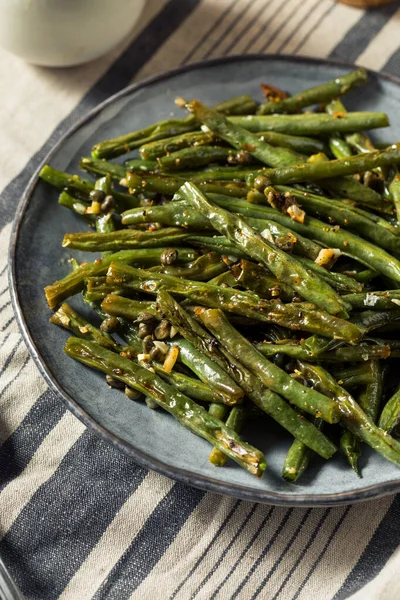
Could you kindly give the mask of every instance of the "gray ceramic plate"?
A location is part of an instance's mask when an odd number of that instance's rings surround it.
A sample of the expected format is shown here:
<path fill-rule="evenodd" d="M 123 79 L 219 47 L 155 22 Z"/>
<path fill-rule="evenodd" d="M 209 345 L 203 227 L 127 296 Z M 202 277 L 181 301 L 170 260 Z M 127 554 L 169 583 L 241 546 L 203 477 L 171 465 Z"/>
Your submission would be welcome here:
<path fill-rule="evenodd" d="M 33 357 L 47 381 L 74 414 L 99 435 L 133 458 L 138 463 L 193 486 L 250 500 L 275 504 L 298 505 L 327 505 L 353 502 L 400 491 L 400 470 L 365 448 L 361 461 L 363 478 L 358 480 L 339 454 L 326 464 L 316 458 L 299 484 L 288 484 L 280 476 L 285 453 L 290 443 L 290 437 L 269 422 L 258 428 L 252 424 L 250 440 L 265 452 L 269 467 L 262 480 L 258 480 L 233 464 L 218 470 L 208 462 L 209 444 L 180 427 L 166 412 L 149 410 L 143 403 L 129 401 L 124 395 L 106 387 L 103 376 L 76 363 L 62 352 L 67 333 L 49 323 L 50 312 L 43 296 L 43 287 L 68 272 L 68 253 L 60 247 L 63 233 L 82 230 L 82 223 L 78 218 L 57 204 L 57 192 L 38 180 L 36 173 L 25 193 L 13 230 L 10 254 L 10 276 L 14 308 L 24 336 Z M 266 56 L 246 56 L 211 61 L 182 68 L 127 88 L 95 109 L 71 129 L 55 147 L 46 159 L 53 167 L 76 173 L 80 156 L 89 154 L 94 143 L 144 126 L 179 112 L 174 106 L 174 99 L 178 94 L 188 98 L 196 97 L 211 105 L 230 97 L 247 92 L 260 99 L 259 83 L 269 82 L 292 93 L 321 83 L 349 70 L 351 67 L 322 61 L 299 58 Z M 345 102 L 349 109 L 387 111 L 393 123 L 390 130 L 381 132 L 382 140 L 394 141 L 400 139 L 400 88 L 398 82 L 371 72 L 368 88 L 351 92 Z M 85 308 L 78 298 L 73 304 L 85 313 Z M 88 259 L 82 254 L 77 256 L 78 260 Z"/>

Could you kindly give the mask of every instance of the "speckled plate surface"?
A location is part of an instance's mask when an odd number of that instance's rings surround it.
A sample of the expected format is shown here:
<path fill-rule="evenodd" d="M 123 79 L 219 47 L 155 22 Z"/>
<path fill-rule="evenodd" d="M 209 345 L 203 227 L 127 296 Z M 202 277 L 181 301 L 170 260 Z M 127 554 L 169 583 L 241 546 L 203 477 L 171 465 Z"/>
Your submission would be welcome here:
<path fill-rule="evenodd" d="M 249 500 L 282 505 L 329 505 L 359 501 L 400 491 L 400 470 L 365 447 L 361 461 L 362 479 L 357 478 L 339 454 L 326 463 L 317 456 L 298 484 L 288 484 L 279 475 L 291 437 L 268 420 L 260 426 L 251 423 L 251 432 L 244 432 L 254 444 L 264 451 L 268 462 L 268 470 L 260 481 L 232 463 L 220 470 L 208 463 L 209 444 L 183 428 L 164 412 L 149 410 L 144 403 L 131 401 L 122 393 L 108 389 L 102 375 L 74 362 L 62 352 L 68 333 L 49 324 L 50 311 L 44 299 L 43 287 L 67 274 L 69 254 L 60 246 L 64 233 L 82 230 L 82 221 L 57 204 L 57 192 L 38 180 L 36 173 L 24 194 L 14 225 L 10 249 L 10 284 L 14 308 L 21 329 L 32 356 L 49 384 L 73 413 L 95 432 L 142 465 L 193 486 Z M 268 82 L 292 93 L 319 84 L 351 69 L 347 66 L 324 61 L 281 56 L 247 56 L 219 59 L 182 68 L 129 87 L 100 105 L 74 126 L 53 149 L 45 161 L 58 169 L 77 173 L 80 156 L 89 154 L 93 144 L 179 113 L 173 102 L 177 95 L 199 99 L 211 105 L 230 97 L 246 93 L 260 99 L 259 83 Z M 346 99 L 348 109 L 385 111 L 390 115 L 391 129 L 376 132 L 375 137 L 383 142 L 400 140 L 400 87 L 397 81 L 371 72 L 368 87 L 353 91 Z M 86 309 L 78 297 L 71 303 L 85 313 Z M 74 253 L 78 260 L 87 260 L 88 254 Z"/>

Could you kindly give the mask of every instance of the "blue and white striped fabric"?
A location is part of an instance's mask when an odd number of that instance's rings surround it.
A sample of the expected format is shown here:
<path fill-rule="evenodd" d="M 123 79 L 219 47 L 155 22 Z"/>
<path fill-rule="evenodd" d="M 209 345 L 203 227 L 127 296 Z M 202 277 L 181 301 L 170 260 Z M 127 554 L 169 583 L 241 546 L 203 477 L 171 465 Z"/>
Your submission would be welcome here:
<path fill-rule="evenodd" d="M 13 316 L 7 284 L 7 246 L 16 205 L 27 182 L 49 149 L 80 115 L 131 82 L 192 61 L 235 53 L 287 53 L 336 58 L 400 76 L 400 10 L 398 2 L 368 13 L 326 0 L 148 0 L 143 18 L 127 43 L 105 58 L 78 68 L 62 70 L 38 69 L 0 51 L 1 102 L 0 106 L 1 158 L 0 187 L 0 372 L 0 552 L 26 597 L 32 600 L 75 599 L 118 600 L 188 599 L 341 600 L 345 598 L 391 600 L 399 597 L 400 496 L 353 506 L 310 509 L 287 509 L 247 503 L 189 488 L 141 468 L 89 432 L 69 413 L 42 380 L 22 341 Z"/>

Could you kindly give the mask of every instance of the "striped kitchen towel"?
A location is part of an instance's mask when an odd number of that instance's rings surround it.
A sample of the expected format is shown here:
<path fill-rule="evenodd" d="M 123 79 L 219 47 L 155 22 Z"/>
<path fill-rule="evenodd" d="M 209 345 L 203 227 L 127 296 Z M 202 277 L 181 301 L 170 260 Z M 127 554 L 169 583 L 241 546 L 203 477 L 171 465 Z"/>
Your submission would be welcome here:
<path fill-rule="evenodd" d="M 196 60 L 236 53 L 288 53 L 339 59 L 400 75 L 400 10 L 398 2 L 368 13 L 326 0 L 148 0 L 142 20 L 128 41 L 106 57 L 91 64 L 65 70 L 39 69 L 0 51 L 1 100 L 0 105 L 0 189 L 0 483 L 0 553 L 28 600 L 56 599 L 139 600 L 189 599 L 338 600 L 346 599 L 391 600 L 400 598 L 399 568 L 400 564 L 400 497 L 392 497 L 353 506 L 330 508 L 282 508 L 248 503 L 189 488 L 139 466 L 96 437 L 68 412 L 42 379 L 27 352 L 14 319 L 7 284 L 7 249 L 13 215 L 25 185 L 48 151 L 76 119 L 110 95 L 135 80 Z"/>

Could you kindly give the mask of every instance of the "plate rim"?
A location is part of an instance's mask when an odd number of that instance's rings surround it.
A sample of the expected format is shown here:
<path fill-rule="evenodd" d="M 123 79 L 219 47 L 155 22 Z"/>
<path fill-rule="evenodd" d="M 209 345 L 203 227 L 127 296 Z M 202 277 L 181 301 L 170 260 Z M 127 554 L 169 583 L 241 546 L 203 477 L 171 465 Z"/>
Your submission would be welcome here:
<path fill-rule="evenodd" d="M 97 105 L 76 121 L 60 138 L 52 147 L 33 174 L 18 204 L 13 221 L 8 253 L 8 282 L 13 309 L 20 332 L 32 358 L 49 387 L 72 413 L 96 435 L 128 456 L 141 466 L 153 470 L 174 480 L 196 488 L 245 500 L 280 506 L 299 507 L 336 506 L 380 498 L 400 491 L 400 477 L 396 480 L 364 487 L 358 490 L 325 494 L 310 494 L 302 493 L 290 495 L 280 492 L 250 489 L 249 487 L 221 481 L 210 477 L 192 473 L 190 470 L 169 465 L 136 448 L 101 425 L 81 407 L 75 399 L 66 392 L 51 373 L 37 347 L 26 322 L 18 297 L 16 272 L 16 248 L 24 216 L 34 190 L 39 180 L 38 176 L 42 167 L 50 161 L 53 156 L 70 136 L 109 106 L 119 99 L 148 86 L 190 71 L 228 63 L 259 60 L 267 62 L 271 60 L 284 62 L 289 61 L 321 66 L 326 65 L 346 69 L 355 69 L 357 65 L 335 60 L 288 54 L 255 54 L 242 55 L 238 54 L 199 61 L 168 70 L 129 85 Z M 400 86 L 400 78 L 389 74 L 366 69 L 367 73 Z"/>

